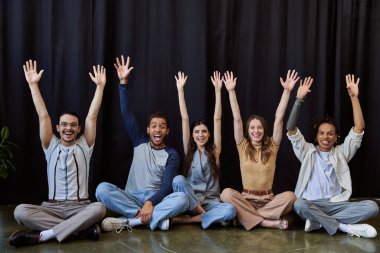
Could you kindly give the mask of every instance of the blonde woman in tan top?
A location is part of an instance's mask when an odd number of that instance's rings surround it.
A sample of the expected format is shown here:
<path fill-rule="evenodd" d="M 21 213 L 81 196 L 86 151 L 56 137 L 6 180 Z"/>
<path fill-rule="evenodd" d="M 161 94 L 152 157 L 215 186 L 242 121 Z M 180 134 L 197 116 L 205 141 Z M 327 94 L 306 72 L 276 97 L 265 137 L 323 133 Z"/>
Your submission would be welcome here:
<path fill-rule="evenodd" d="M 285 81 L 280 77 L 281 84 L 284 88 L 282 96 L 276 111 L 272 137 L 270 135 L 269 128 L 267 123 L 263 117 L 257 115 L 253 115 L 248 118 L 244 131 L 238 103 L 235 91 L 236 83 L 233 73 L 227 71 L 224 75 L 223 80 L 229 93 L 229 97 L 234 120 L 234 137 L 236 142 L 239 155 L 243 188 L 242 193 L 228 187 L 222 192 L 221 197 L 223 202 L 233 203 L 237 210 L 237 218 L 240 223 L 247 231 L 257 226 L 271 228 L 288 229 L 288 221 L 285 219 L 281 219 L 281 216 L 290 211 L 296 198 L 294 192 L 286 192 L 276 195 L 272 193 L 273 180 L 275 171 L 276 159 L 283 132 L 283 120 L 285 112 L 289 99 L 291 91 L 299 79 L 298 74 L 295 70 L 289 70 Z"/>

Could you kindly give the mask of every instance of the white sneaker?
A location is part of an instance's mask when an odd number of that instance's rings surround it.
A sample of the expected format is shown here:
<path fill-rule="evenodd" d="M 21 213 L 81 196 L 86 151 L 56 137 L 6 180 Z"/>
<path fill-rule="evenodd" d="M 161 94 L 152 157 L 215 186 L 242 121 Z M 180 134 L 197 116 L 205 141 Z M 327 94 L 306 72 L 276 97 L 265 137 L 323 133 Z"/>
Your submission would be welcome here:
<path fill-rule="evenodd" d="M 102 222 L 101 226 L 102 230 L 108 232 L 114 231 L 118 233 L 119 233 L 124 229 L 126 228 L 129 232 L 132 232 L 132 227 L 127 224 L 129 224 L 128 219 L 122 217 L 118 218 L 110 217 L 106 217 Z"/>
<path fill-rule="evenodd" d="M 321 227 L 321 225 L 320 224 L 316 222 L 312 222 L 311 220 L 307 219 L 305 223 L 305 226 L 304 231 L 307 232 L 308 232 L 322 228 Z"/>
<path fill-rule="evenodd" d="M 377 233 L 375 228 L 367 224 L 354 224 L 350 225 L 349 223 L 348 227 L 348 231 L 347 232 L 349 236 L 353 236 L 369 238 L 373 238 L 377 236 Z"/>
<path fill-rule="evenodd" d="M 169 228 L 170 220 L 168 219 L 164 219 L 166 220 L 163 220 L 158 223 L 158 227 L 162 230 L 166 231 L 170 229 Z"/>

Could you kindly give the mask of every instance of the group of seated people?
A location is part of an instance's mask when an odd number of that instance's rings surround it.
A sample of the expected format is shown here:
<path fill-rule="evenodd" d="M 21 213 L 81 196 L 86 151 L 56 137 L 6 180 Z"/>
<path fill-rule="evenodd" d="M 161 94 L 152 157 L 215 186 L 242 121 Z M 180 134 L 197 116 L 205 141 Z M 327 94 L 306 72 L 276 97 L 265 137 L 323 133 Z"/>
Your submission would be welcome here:
<path fill-rule="evenodd" d="M 169 122 L 165 114 L 158 112 L 151 114 L 148 119 L 146 129 L 140 128 L 130 106 L 128 77 L 133 69 L 130 65 L 130 58 L 122 56 L 114 64 L 119 80 L 120 106 L 123 122 L 133 146 L 133 157 L 125 190 L 107 182 L 99 183 L 95 194 L 98 201 L 91 203 L 88 195 L 89 165 L 96 137 L 96 124 L 106 82 L 106 69 L 101 65 L 94 66 L 90 77 L 96 85 L 96 90 L 87 115 L 82 136 L 77 137 L 81 130 L 80 116 L 71 111 L 62 113 L 56 126 L 59 138 L 54 135 L 51 120 L 39 89 L 39 83 L 44 70 L 37 71 L 37 61 L 28 60 L 23 67 L 39 119 L 40 137 L 47 163 L 47 172 L 49 195 L 48 200 L 39 205 L 21 204 L 15 208 L 14 215 L 17 222 L 27 227 L 33 231 L 16 230 L 9 238 L 9 243 L 16 247 L 35 244 L 55 239 L 60 243 L 72 235 L 91 240 L 99 240 L 100 230 L 119 232 L 140 225 L 148 226 L 152 229 L 168 230 L 171 224 L 198 223 L 205 229 L 212 225 L 226 226 L 232 224 L 250 230 L 256 227 L 288 229 L 288 221 L 282 217 L 293 209 L 305 222 L 305 232 L 323 228 L 332 236 L 339 230 L 353 236 L 372 238 L 377 236 L 376 229 L 370 225 L 358 223 L 377 215 L 379 210 L 377 203 L 371 200 L 350 202 L 352 187 L 348 163 L 361 145 L 365 124 L 359 100 L 359 80 L 350 74 L 346 76 L 346 88 L 352 104 L 354 124 L 342 144 L 338 143 L 338 127 L 330 117 L 322 118 L 314 123 L 314 143 L 306 142 L 300 131 L 296 126 L 303 101 L 309 92 L 313 82 L 310 76 L 300 81 L 295 101 L 286 125 L 287 136 L 301 165 L 298 179 L 294 193 L 289 191 L 274 195 L 272 189 L 276 160 L 284 128 L 284 116 L 292 90 L 300 78 L 296 70 L 289 70 L 285 79 L 280 78 L 283 92 L 275 114 L 272 135 L 265 119 L 258 115 L 249 116 L 244 127 L 235 91 L 237 79 L 232 72 L 221 73 L 216 70 L 210 78 L 215 90 L 215 107 L 212 132 L 210 125 L 202 119 L 190 124 L 184 93 L 187 76 L 181 71 L 175 77 L 181 116 L 184 155 L 182 171 L 179 167 L 180 157 L 175 149 L 164 144 L 169 131 Z M 243 191 L 227 188 L 220 193 L 219 181 L 220 165 L 220 155 L 222 148 L 221 120 L 222 112 L 221 92 L 223 84 L 227 90 L 233 116 L 234 136 L 239 156 Z M 107 209 L 121 216 L 104 218 Z"/>

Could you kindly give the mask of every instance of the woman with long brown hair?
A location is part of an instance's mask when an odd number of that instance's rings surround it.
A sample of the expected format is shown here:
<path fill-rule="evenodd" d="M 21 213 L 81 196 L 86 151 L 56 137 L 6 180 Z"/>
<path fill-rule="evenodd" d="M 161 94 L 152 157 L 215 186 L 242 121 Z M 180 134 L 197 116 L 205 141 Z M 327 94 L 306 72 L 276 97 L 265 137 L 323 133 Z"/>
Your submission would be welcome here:
<path fill-rule="evenodd" d="M 288 221 L 279 217 L 291 210 L 296 199 L 294 193 L 290 192 L 284 192 L 275 196 L 272 192 L 272 188 L 275 169 L 276 159 L 283 132 L 283 120 L 285 112 L 289 99 L 291 91 L 296 83 L 299 79 L 297 72 L 289 70 L 285 81 L 280 77 L 280 82 L 284 89 L 282 96 L 275 115 L 275 119 L 272 137 L 270 134 L 268 125 L 263 117 L 256 115 L 249 117 L 244 130 L 236 95 L 235 91 L 236 81 L 232 72 L 226 72 L 223 78 L 226 88 L 229 93 L 229 98 L 234 120 L 234 136 L 239 155 L 243 188 L 242 193 L 227 187 L 222 193 L 221 198 L 223 202 L 231 203 L 237 208 L 237 218 L 240 224 L 247 230 L 249 230 L 256 226 L 283 229 L 288 229 Z"/>
<path fill-rule="evenodd" d="M 203 120 L 194 122 L 190 128 L 189 123 L 189 118 L 185 101 L 184 88 L 187 78 L 183 72 L 179 72 L 175 78 L 178 91 L 179 103 L 182 121 L 183 145 L 185 157 L 184 164 L 183 175 L 176 176 L 173 180 L 173 188 L 174 192 L 183 192 L 187 194 L 190 205 L 188 215 L 177 217 L 172 219 L 172 223 L 187 223 L 200 222 L 203 228 L 205 229 L 214 223 L 228 224 L 227 222 L 235 217 L 236 213 L 236 209 L 232 204 L 226 203 L 221 203 L 220 199 L 219 176 L 219 172 L 220 162 L 219 158 L 221 150 L 221 116 L 222 112 L 221 97 L 222 80 L 219 72 L 214 71 L 211 80 L 215 88 L 214 136 L 212 136 L 209 125 Z"/>

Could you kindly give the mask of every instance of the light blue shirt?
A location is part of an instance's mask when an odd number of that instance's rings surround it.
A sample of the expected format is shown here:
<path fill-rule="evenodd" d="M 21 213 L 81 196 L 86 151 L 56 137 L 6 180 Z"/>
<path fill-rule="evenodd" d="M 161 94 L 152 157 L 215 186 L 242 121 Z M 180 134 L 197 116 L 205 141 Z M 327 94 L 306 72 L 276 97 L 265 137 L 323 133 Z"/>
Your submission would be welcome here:
<path fill-rule="evenodd" d="M 314 166 L 312 174 L 306 187 L 302 195 L 302 197 L 308 200 L 312 200 L 330 198 L 334 196 L 338 195 L 342 192 L 342 188 L 339 183 L 335 172 L 334 168 L 329 160 L 329 152 L 323 152 L 319 150 L 316 154 Z"/>

